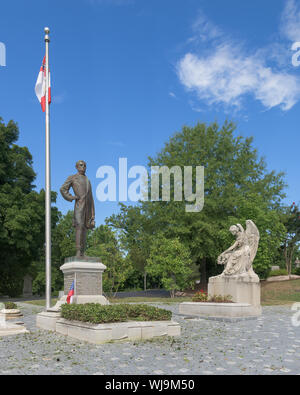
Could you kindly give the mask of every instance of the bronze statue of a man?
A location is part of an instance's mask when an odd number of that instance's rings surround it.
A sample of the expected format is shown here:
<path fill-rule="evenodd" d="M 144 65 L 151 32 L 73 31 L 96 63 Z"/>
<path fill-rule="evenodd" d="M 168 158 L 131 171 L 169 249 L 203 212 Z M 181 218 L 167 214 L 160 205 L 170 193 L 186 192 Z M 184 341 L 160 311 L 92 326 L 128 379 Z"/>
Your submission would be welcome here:
<path fill-rule="evenodd" d="M 76 163 L 77 174 L 68 177 L 67 179 L 60 189 L 60 191 L 64 199 L 71 202 L 71 201 L 75 200 L 73 224 L 76 234 L 76 257 L 84 257 L 84 253 L 86 244 L 86 240 L 87 230 L 95 228 L 95 213 L 94 202 L 92 194 L 92 190 L 90 182 L 85 174 L 86 170 L 86 161 L 81 160 Z M 73 196 L 68 192 L 72 186 L 75 196 Z"/>

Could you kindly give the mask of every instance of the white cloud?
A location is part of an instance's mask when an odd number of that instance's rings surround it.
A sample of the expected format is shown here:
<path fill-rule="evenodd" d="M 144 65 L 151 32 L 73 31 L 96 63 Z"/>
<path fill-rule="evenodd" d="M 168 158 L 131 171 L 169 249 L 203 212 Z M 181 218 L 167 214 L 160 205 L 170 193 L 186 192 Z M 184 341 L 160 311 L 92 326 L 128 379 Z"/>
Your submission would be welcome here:
<path fill-rule="evenodd" d="M 212 41 L 209 49 L 201 51 L 201 55 L 198 54 L 199 50 L 187 52 L 177 63 L 177 73 L 181 82 L 187 90 L 195 92 L 199 100 L 210 105 L 219 104 L 229 107 L 241 108 L 243 100 L 246 96 L 250 95 L 268 109 L 278 106 L 286 111 L 292 108 L 300 98 L 300 77 L 284 71 L 283 67 L 271 68 L 267 63 L 269 50 L 262 48 L 256 49 L 252 54 L 246 51 L 241 44 L 228 38 L 216 27 L 209 21 L 205 22 L 205 19 L 201 13 L 201 18 L 197 20 L 197 26 L 199 30 L 204 25 L 204 37 Z M 214 40 L 218 35 L 218 41 Z"/>
<path fill-rule="evenodd" d="M 191 39 L 192 42 L 192 40 L 196 40 L 200 38 L 203 41 L 212 40 L 216 39 L 221 36 L 222 36 L 223 33 L 220 28 L 215 25 L 210 21 L 206 18 L 205 14 L 200 10 L 196 19 L 194 23 L 193 22 L 192 30 L 193 30 L 195 34 Z"/>
<path fill-rule="evenodd" d="M 291 41 L 300 41 L 300 8 L 299 4 L 296 4 L 295 0 L 287 0 L 286 3 L 282 16 L 281 21 L 281 31 L 284 36 Z"/>

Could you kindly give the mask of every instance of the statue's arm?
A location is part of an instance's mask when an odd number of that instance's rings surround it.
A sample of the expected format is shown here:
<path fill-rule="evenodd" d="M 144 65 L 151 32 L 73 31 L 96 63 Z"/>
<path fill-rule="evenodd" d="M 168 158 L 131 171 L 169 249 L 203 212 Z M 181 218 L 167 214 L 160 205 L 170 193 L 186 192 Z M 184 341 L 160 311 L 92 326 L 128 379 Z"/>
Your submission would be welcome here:
<path fill-rule="evenodd" d="M 226 253 L 233 251 L 239 244 L 238 240 L 236 241 L 234 241 L 236 242 L 225 251 L 223 252 Z"/>
<path fill-rule="evenodd" d="M 60 189 L 61 194 L 65 200 L 72 202 L 72 201 L 76 199 L 76 197 L 71 195 L 69 192 L 70 189 L 72 185 L 73 177 L 71 176 L 67 178 L 67 179 Z"/>
<path fill-rule="evenodd" d="M 93 196 L 92 191 L 91 184 L 89 181 L 90 186 L 91 196 L 91 228 L 94 228 L 95 226 L 95 209 Z"/>
<path fill-rule="evenodd" d="M 91 185 L 90 183 L 90 187 L 92 199 L 92 218 L 94 221 L 95 217 L 95 209 L 93 196 L 92 191 Z"/>

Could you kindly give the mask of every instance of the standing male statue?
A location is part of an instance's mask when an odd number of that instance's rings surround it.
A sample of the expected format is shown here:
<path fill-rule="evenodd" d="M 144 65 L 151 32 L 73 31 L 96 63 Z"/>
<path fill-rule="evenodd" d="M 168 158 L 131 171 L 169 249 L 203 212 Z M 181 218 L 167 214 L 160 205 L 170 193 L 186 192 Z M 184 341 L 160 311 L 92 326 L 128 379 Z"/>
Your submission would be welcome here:
<path fill-rule="evenodd" d="M 94 202 L 92 194 L 92 190 L 90 182 L 85 174 L 86 170 L 86 161 L 81 160 L 76 163 L 77 174 L 68 177 L 67 179 L 60 189 L 60 191 L 64 199 L 71 202 L 75 200 L 73 224 L 76 234 L 76 251 L 77 249 L 76 258 L 84 257 L 84 253 L 86 244 L 86 240 L 87 230 L 95 228 L 95 213 Z M 73 196 L 68 192 L 72 186 L 75 196 Z"/>

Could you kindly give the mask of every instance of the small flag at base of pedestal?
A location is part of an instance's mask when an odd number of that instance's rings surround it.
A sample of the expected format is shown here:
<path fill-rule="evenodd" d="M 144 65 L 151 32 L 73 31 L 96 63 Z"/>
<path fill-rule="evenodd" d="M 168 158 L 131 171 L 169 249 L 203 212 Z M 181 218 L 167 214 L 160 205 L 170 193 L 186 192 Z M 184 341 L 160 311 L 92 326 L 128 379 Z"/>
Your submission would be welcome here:
<path fill-rule="evenodd" d="M 70 303 L 72 304 L 74 292 L 74 279 L 73 281 L 67 296 L 67 303 L 70 304 Z"/>

